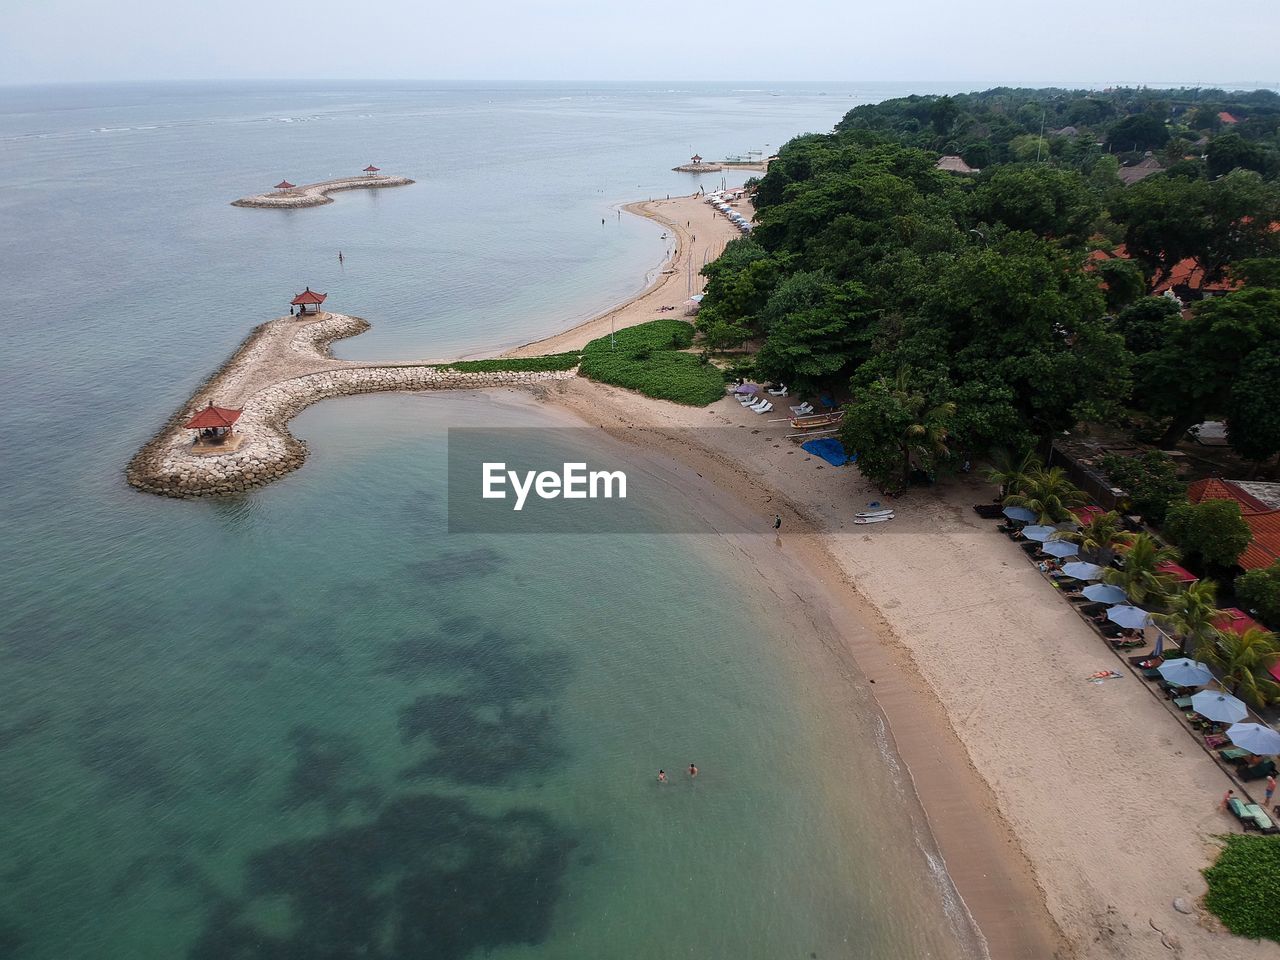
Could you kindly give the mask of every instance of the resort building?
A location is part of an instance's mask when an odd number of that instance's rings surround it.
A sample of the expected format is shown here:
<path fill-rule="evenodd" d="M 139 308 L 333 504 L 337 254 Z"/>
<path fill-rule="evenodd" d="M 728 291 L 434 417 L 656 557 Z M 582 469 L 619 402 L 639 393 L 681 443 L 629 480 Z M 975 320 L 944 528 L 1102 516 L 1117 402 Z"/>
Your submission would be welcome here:
<path fill-rule="evenodd" d="M 973 168 L 963 160 L 963 158 L 957 155 L 946 155 L 939 158 L 935 165 L 935 168 L 946 172 L 962 174 L 971 174 L 979 172 L 979 168 Z"/>
<path fill-rule="evenodd" d="M 1134 184 L 1151 175 L 1161 172 L 1165 169 L 1149 150 L 1140 162 L 1131 166 L 1123 167 L 1118 171 L 1119 179 L 1127 186 Z"/>

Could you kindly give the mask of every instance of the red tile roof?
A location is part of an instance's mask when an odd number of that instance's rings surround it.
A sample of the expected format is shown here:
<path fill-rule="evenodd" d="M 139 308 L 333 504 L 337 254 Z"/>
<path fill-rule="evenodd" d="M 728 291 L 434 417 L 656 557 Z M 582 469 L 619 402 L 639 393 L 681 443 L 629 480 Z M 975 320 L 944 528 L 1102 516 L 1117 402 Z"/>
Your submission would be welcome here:
<path fill-rule="evenodd" d="M 1246 570 L 1268 567 L 1280 559 L 1280 510 L 1274 509 L 1231 482 L 1215 478 L 1209 478 L 1191 484 L 1188 490 L 1188 498 L 1192 504 L 1214 499 L 1231 499 L 1240 504 L 1242 516 L 1252 533 L 1252 539 L 1238 559 L 1238 565 Z"/>
<path fill-rule="evenodd" d="M 1228 630 L 1238 634 L 1242 634 L 1251 628 L 1265 629 L 1260 623 L 1238 608 L 1233 607 L 1223 609 L 1222 616 L 1214 621 L 1214 626 L 1221 630 Z"/>
<path fill-rule="evenodd" d="M 276 185 L 275 189 L 289 189 L 294 187 L 295 185 L 286 180 L 281 181 L 280 183 Z"/>
<path fill-rule="evenodd" d="M 1234 117 L 1231 113 L 1224 111 L 1218 112 L 1218 119 L 1225 124 L 1235 124 L 1239 122 L 1238 118 Z"/>
<path fill-rule="evenodd" d="M 364 172 L 379 172 L 381 169 L 371 164 L 364 168 Z"/>
<path fill-rule="evenodd" d="M 1178 564 L 1171 562 L 1166 562 L 1157 565 L 1158 572 L 1168 575 L 1177 582 L 1182 583 L 1189 583 L 1196 582 L 1199 578 L 1194 574 Z"/>
<path fill-rule="evenodd" d="M 311 292 L 308 286 L 304 292 L 296 296 L 291 302 L 292 305 L 319 305 L 323 303 L 327 297 L 327 294 Z"/>
<path fill-rule="evenodd" d="M 208 406 L 197 414 L 185 424 L 185 429 L 204 429 L 226 427 L 230 427 L 241 415 L 242 410 L 217 407 L 210 402 Z"/>

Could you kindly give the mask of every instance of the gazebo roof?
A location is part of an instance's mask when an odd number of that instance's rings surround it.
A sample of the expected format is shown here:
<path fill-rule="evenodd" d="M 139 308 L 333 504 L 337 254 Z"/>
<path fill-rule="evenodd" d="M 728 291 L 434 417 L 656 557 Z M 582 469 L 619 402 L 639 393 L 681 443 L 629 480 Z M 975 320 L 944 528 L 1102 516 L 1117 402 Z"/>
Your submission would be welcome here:
<path fill-rule="evenodd" d="M 185 424 L 185 429 L 201 429 L 229 427 L 241 416 L 242 410 L 217 407 L 210 402 L 207 407 L 198 413 Z"/>
<path fill-rule="evenodd" d="M 381 169 L 371 164 L 365 168 L 364 167 L 364 172 L 379 172 Z"/>
<path fill-rule="evenodd" d="M 307 287 L 303 293 L 299 294 L 291 301 L 291 305 L 319 305 L 323 303 L 327 297 L 327 294 L 313 292 Z"/>
<path fill-rule="evenodd" d="M 703 158 L 699 155 L 696 154 L 691 158 L 692 162 L 697 163 L 701 162 Z"/>
<path fill-rule="evenodd" d="M 295 187 L 295 185 L 286 180 L 282 180 L 279 184 L 276 185 L 276 189 L 289 189 Z"/>

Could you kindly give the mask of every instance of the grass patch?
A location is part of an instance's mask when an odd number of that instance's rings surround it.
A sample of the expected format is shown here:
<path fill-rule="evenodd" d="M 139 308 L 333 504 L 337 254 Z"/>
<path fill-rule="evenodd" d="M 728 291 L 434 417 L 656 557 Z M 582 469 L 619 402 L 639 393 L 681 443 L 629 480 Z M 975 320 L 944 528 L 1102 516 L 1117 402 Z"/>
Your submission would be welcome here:
<path fill-rule="evenodd" d="M 465 372 L 536 372 L 568 370 L 577 365 L 580 355 L 576 352 L 524 358 L 500 358 L 458 361 L 441 365 L 438 369 Z"/>
<path fill-rule="evenodd" d="M 581 375 L 594 380 L 638 391 L 648 396 L 691 406 L 704 406 L 724 396 L 724 378 L 722 372 L 698 355 L 679 352 L 693 343 L 693 329 L 688 323 L 671 319 L 661 319 L 618 331 L 612 344 L 609 336 L 592 341 L 584 350 L 579 371 Z"/>
<path fill-rule="evenodd" d="M 694 334 L 693 328 L 688 322 L 672 319 L 659 319 L 616 331 L 612 344 L 610 336 L 605 336 L 592 341 L 584 348 L 584 356 L 605 352 L 616 352 L 639 353 L 645 351 L 682 350 L 692 345 Z"/>
<path fill-rule="evenodd" d="M 1210 888 L 1204 903 L 1233 934 L 1250 938 L 1280 941 L 1280 913 L 1274 906 L 1280 902 L 1280 839 L 1266 836 L 1230 835 L 1225 837 L 1226 845 L 1214 865 L 1203 872 Z"/>

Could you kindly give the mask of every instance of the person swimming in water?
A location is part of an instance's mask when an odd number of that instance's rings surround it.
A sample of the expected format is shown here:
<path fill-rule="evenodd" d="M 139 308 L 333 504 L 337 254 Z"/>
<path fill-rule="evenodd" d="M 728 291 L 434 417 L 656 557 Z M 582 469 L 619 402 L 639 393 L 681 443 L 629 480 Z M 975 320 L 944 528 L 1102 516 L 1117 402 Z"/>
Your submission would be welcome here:
<path fill-rule="evenodd" d="M 698 769 L 695 764 L 691 762 L 689 766 L 689 774 L 691 778 L 696 778 L 698 774 Z"/>
<path fill-rule="evenodd" d="M 660 783 L 667 783 L 667 777 L 664 770 L 660 769 L 656 780 Z"/>

